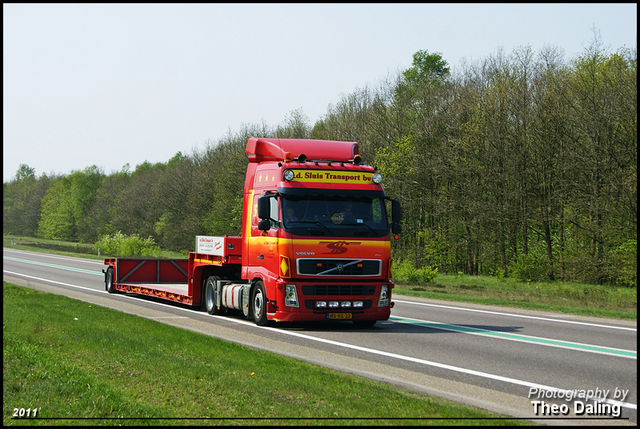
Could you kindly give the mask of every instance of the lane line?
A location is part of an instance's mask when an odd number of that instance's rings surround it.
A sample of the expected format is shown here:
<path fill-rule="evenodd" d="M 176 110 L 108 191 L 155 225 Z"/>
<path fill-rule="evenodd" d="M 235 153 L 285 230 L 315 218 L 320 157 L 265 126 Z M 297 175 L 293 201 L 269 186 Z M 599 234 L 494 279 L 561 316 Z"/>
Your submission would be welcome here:
<path fill-rule="evenodd" d="M 95 264 L 103 265 L 105 264 L 101 261 L 90 259 L 77 257 L 67 256 L 60 256 L 44 253 L 27 251 L 17 250 L 7 248 L 3 248 L 4 251 L 16 253 L 21 254 L 25 254 L 55 259 L 70 260 Z"/>
<path fill-rule="evenodd" d="M 204 313 L 202 315 L 223 321 L 227 321 L 244 325 L 248 327 L 268 330 L 273 332 L 340 347 L 395 359 L 402 360 L 461 373 L 513 384 L 530 388 L 536 388 L 554 392 L 563 391 L 568 390 L 559 388 L 497 375 L 435 362 L 426 360 L 368 348 L 315 337 L 297 332 L 288 331 L 277 328 L 258 326 L 251 322 L 223 316 L 211 315 Z M 22 277 L 25 277 L 50 283 L 54 283 L 99 293 L 108 293 L 103 290 L 98 290 L 70 284 L 28 276 L 3 270 L 4 272 Z M 637 404 L 626 403 L 606 398 L 603 402 L 631 409 L 637 409 Z M 195 310 L 182 308 L 168 304 L 151 301 L 143 301 L 146 303 L 152 304 L 187 312 L 193 314 Z M 119 296 L 140 301 L 136 296 L 123 294 L 119 294 Z"/>
<path fill-rule="evenodd" d="M 160 319 L 188 319 L 188 317 L 184 316 L 158 316 L 156 317 L 148 317 L 151 319 L 155 319 L 153 320 Z"/>
<path fill-rule="evenodd" d="M 23 277 L 44 282 L 45 283 L 51 283 L 69 287 L 76 288 L 93 292 L 103 293 L 107 293 L 106 290 L 94 289 L 62 282 L 55 281 L 47 279 L 40 278 L 19 273 L 8 271 L 3 269 L 3 273 L 5 273 L 19 277 Z"/>
<path fill-rule="evenodd" d="M 91 274 L 95 274 L 103 276 L 103 273 L 89 270 L 64 266 L 34 261 L 16 258 L 5 256 L 3 256 L 3 259 L 30 264 L 43 266 L 60 269 L 78 272 Z"/>
<path fill-rule="evenodd" d="M 637 359 L 637 353 L 636 351 L 572 342 L 518 334 L 512 334 L 503 332 L 457 325 L 453 325 L 444 323 L 410 318 L 392 316 L 388 319 L 396 322 L 422 326 L 436 329 L 502 339 L 527 343 L 561 348 L 595 353 L 612 356 Z"/>
<path fill-rule="evenodd" d="M 523 318 L 563 323 L 574 324 L 588 326 L 633 331 L 637 332 L 637 328 L 632 328 L 616 326 L 596 324 L 595 323 L 571 321 L 558 319 L 546 318 L 538 316 L 530 316 L 511 313 L 498 312 L 494 311 L 474 309 L 434 304 L 400 300 L 393 299 L 394 302 L 399 303 L 435 307 L 464 311 L 485 313 L 490 314 L 513 317 Z"/>

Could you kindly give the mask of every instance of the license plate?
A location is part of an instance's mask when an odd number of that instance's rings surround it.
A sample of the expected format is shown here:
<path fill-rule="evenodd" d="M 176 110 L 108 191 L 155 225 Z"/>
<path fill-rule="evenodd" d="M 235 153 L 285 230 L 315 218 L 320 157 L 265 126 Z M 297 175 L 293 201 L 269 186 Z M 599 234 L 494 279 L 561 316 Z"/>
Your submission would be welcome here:
<path fill-rule="evenodd" d="M 327 315 L 327 319 L 352 319 L 352 314 L 350 313 L 328 313 Z"/>

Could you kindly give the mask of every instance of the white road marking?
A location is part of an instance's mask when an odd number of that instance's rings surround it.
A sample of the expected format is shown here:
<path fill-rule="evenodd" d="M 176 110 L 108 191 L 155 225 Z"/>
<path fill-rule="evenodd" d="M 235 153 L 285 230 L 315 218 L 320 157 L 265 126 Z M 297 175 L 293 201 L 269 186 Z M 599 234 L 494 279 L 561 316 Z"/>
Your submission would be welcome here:
<path fill-rule="evenodd" d="M 75 261 L 84 262 L 95 264 L 98 264 L 104 266 L 104 263 L 101 261 L 83 258 L 67 256 L 56 256 L 44 253 L 35 252 L 35 255 L 54 259 L 61 259 L 66 260 L 71 259 Z M 25 253 L 30 255 L 34 255 L 34 252 L 24 251 L 17 250 L 4 248 L 4 251 L 10 252 L 21 253 Z"/>
<path fill-rule="evenodd" d="M 107 293 L 106 290 L 95 289 L 91 288 L 84 287 L 61 282 L 35 277 L 19 273 L 11 272 L 12 271 L 3 270 L 3 272 L 8 274 L 40 281 L 47 283 L 52 283 L 70 287 L 81 289 L 93 292 L 100 292 Z"/>

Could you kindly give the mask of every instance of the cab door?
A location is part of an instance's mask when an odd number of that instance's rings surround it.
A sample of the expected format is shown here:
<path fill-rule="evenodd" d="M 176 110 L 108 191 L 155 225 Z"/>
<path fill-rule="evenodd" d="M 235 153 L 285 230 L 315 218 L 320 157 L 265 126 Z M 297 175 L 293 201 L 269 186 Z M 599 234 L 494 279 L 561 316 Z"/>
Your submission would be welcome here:
<path fill-rule="evenodd" d="M 253 273 L 253 277 L 258 277 L 262 278 L 268 290 L 270 285 L 274 285 L 279 272 L 279 253 L 278 249 L 280 218 L 279 200 L 275 193 L 264 192 L 260 195 L 254 195 L 251 222 L 251 226 L 248 256 L 249 260 L 247 264 Z M 265 213 L 265 208 L 259 209 L 259 204 L 268 205 L 267 213 Z M 269 289 L 266 294 L 269 296 Z M 263 215 L 262 219 L 259 215 Z"/>

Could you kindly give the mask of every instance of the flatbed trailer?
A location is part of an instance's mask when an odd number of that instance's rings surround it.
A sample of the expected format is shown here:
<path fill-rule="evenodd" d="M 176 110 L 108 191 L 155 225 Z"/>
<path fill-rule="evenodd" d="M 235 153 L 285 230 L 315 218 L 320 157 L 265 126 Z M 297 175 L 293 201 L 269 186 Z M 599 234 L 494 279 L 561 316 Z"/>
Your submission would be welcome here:
<path fill-rule="evenodd" d="M 217 267 L 216 273 L 241 272 L 241 237 L 199 237 L 195 239 L 208 240 L 215 239 L 221 243 L 217 254 L 190 252 L 187 259 L 114 258 L 104 258 L 104 264 L 110 266 L 104 271 L 106 290 L 111 293 L 118 292 L 133 293 L 161 298 L 189 305 L 201 305 L 201 278 L 203 274 L 212 271 L 212 267 Z"/>

